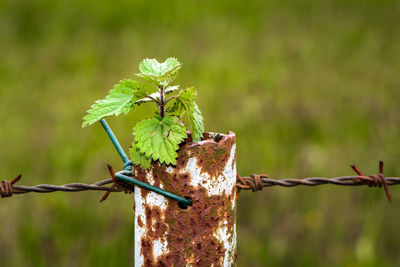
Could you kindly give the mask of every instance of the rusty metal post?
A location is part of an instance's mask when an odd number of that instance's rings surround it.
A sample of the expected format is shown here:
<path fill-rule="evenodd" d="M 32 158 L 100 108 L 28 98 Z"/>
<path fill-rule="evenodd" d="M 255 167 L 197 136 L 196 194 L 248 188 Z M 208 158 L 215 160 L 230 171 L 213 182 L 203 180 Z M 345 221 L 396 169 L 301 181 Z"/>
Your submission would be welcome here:
<path fill-rule="evenodd" d="M 235 266 L 237 254 L 236 249 L 236 140 L 234 132 L 230 132 L 226 135 L 210 133 L 204 133 L 204 141 L 191 144 L 190 139 L 179 148 L 176 167 L 168 167 L 163 164 L 153 162 L 151 170 L 147 171 L 137 167 L 134 170 L 135 178 L 174 193 L 191 199 L 193 204 L 189 207 L 180 205 L 175 201 L 141 188 L 135 186 L 135 266 Z"/>

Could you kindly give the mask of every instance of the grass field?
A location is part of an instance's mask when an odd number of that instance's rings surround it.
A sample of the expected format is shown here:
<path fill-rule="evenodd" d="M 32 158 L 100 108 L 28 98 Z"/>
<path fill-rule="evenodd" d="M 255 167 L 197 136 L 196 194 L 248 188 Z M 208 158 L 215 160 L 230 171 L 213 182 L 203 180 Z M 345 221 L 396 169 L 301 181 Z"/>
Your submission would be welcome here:
<path fill-rule="evenodd" d="M 231 130 L 237 133 L 238 168 L 239 174 L 267 173 L 274 178 L 323 176 L 331 177 L 354 174 L 348 165 L 354 162 L 367 174 L 377 172 L 378 160 L 385 160 L 387 176 L 400 176 L 400 2 L 392 0 L 294 1 L 177 1 L 127 1 L 39 1 L 4 0 L 0 5 L 0 178 L 11 178 L 23 173 L 22 184 L 85 182 L 90 183 L 107 177 L 106 162 L 122 169 L 120 160 L 100 125 L 81 129 L 82 116 L 93 101 L 104 96 L 118 80 L 134 76 L 141 58 L 154 57 L 160 60 L 173 56 L 183 61 L 183 68 L 177 80 L 182 86 L 196 85 L 199 92 L 199 105 L 204 115 L 206 131 L 225 132 Z M 238 223 L 238 266 L 400 266 L 400 230 L 400 187 L 391 187 L 393 203 L 388 203 L 382 189 L 323 186 L 316 188 L 269 188 L 257 193 L 242 192 L 239 200 Z M 0 261 L 2 266 L 130 266 L 133 262 L 133 199 L 130 195 L 112 194 L 105 203 L 98 203 L 102 193 L 82 193 L 32 194 L 0 200 Z M 130 145 L 132 125 L 153 109 L 149 108 L 108 121 L 125 148 Z"/>

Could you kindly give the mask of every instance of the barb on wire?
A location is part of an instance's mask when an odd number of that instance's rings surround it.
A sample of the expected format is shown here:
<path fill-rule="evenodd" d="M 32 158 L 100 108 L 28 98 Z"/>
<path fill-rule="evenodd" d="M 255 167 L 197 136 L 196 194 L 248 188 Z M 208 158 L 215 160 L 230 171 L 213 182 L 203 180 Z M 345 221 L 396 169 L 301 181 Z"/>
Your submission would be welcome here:
<path fill-rule="evenodd" d="M 22 194 L 31 192 L 40 193 L 49 193 L 58 191 L 67 192 L 78 192 L 91 190 L 94 191 L 106 191 L 106 194 L 112 192 L 119 192 L 132 193 L 132 188 L 127 184 L 122 185 L 120 181 L 116 186 L 114 179 L 106 179 L 93 184 L 73 183 L 57 186 L 58 185 L 42 184 L 34 186 L 30 186 L 14 185 L 22 177 L 20 175 L 11 181 L 3 180 L 0 184 L 0 194 L 2 198 L 10 197 L 14 194 Z M 114 184 L 111 186 L 105 186 L 109 184 Z M 107 197 L 104 197 L 103 202 Z"/>
<path fill-rule="evenodd" d="M 253 174 L 248 177 L 241 177 L 238 173 L 237 178 L 237 185 L 238 190 L 252 190 L 253 192 L 261 190 L 265 187 L 276 186 L 291 187 L 303 185 L 306 186 L 314 186 L 326 184 L 331 184 L 343 186 L 356 186 L 365 185 L 377 187 L 384 187 L 389 202 L 391 202 L 391 196 L 388 187 L 390 185 L 395 185 L 400 184 L 400 177 L 384 177 L 383 172 L 383 162 L 379 161 L 379 174 L 366 176 L 354 165 L 350 166 L 356 172 L 358 176 L 346 176 L 331 178 L 319 177 L 315 177 L 300 179 L 271 179 L 265 174 L 258 174 L 260 175 Z"/>
<path fill-rule="evenodd" d="M 4 197 L 8 197 L 12 196 L 13 190 L 13 185 L 21 179 L 22 175 L 20 174 L 10 182 L 6 180 L 3 180 L 0 184 L 0 194 L 2 198 Z"/>
<path fill-rule="evenodd" d="M 130 193 L 134 192 L 134 186 L 123 182 L 116 179 L 114 170 L 113 169 L 111 165 L 107 164 L 108 169 L 113 182 L 113 184 L 110 188 L 121 189 L 121 191 L 123 191 L 127 192 L 125 193 Z M 110 191 L 106 191 L 102 198 L 101 197 L 100 202 L 102 202 L 106 200 L 111 192 L 115 192 L 115 191 Z M 117 192 L 121 192 L 120 191 L 116 191 Z"/>
<path fill-rule="evenodd" d="M 388 186 L 400 184 L 400 177 L 384 177 L 383 172 L 383 162 L 379 162 L 379 174 L 366 176 L 355 166 L 351 164 L 351 168 L 357 173 L 357 176 L 346 176 L 331 178 L 319 177 L 315 177 L 300 179 L 270 179 L 267 174 L 253 174 L 248 177 L 242 177 L 237 173 L 237 183 L 238 193 L 241 190 L 252 190 L 253 192 L 261 190 L 265 187 L 275 186 L 292 187 L 301 185 L 308 186 L 313 186 L 329 184 L 344 186 L 356 186 L 365 185 L 377 187 L 384 187 L 389 202 L 391 202 L 391 197 Z M 41 193 L 49 193 L 58 191 L 69 192 L 78 192 L 91 190 L 98 191 L 104 191 L 106 192 L 99 202 L 105 201 L 111 192 L 119 192 L 132 193 L 135 186 L 120 179 L 116 179 L 116 175 L 110 165 L 107 165 L 112 179 L 106 179 L 93 184 L 74 183 L 57 186 L 57 185 L 42 184 L 34 186 L 29 186 L 15 185 L 21 178 L 21 174 L 11 181 L 3 180 L 0 184 L 0 194 L 1 198 L 10 197 L 14 194 L 20 194 L 32 192 Z M 126 176 L 128 171 L 118 172 L 118 174 L 123 172 Z M 112 186 L 105 186 L 110 184 Z"/>
<path fill-rule="evenodd" d="M 106 200 L 111 192 L 119 192 L 123 191 L 126 193 L 134 193 L 134 187 L 137 186 L 164 196 L 187 206 L 191 206 L 192 204 L 191 200 L 177 195 L 173 193 L 136 179 L 133 176 L 132 172 L 126 170 L 115 173 L 110 165 L 107 165 L 111 176 L 111 179 L 104 180 L 91 185 L 79 183 L 68 184 L 59 186 L 45 184 L 33 186 L 25 186 L 13 185 L 20 179 L 20 175 L 11 182 L 4 180 L 0 185 L 0 193 L 1 197 L 10 197 L 14 194 L 19 194 L 31 192 L 42 193 L 48 193 L 57 191 L 74 192 L 85 191 L 89 190 L 106 191 L 102 198 L 100 199 L 100 203 Z M 112 183 L 112 186 L 104 186 L 104 185 Z"/>

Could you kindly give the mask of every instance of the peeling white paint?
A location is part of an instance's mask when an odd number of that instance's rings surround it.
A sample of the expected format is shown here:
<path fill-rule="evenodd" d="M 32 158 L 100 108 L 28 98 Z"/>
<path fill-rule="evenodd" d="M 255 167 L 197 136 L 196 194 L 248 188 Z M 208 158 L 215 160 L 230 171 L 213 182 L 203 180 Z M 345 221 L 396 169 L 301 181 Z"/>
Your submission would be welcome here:
<path fill-rule="evenodd" d="M 147 223 L 146 222 L 145 209 L 146 206 L 155 207 L 160 207 L 161 211 L 165 211 L 167 207 L 167 201 L 165 197 L 154 192 L 149 192 L 144 200 L 141 195 L 141 190 L 144 190 L 136 186 L 135 189 L 135 254 L 135 266 L 143 266 L 144 262 L 144 258 L 141 249 L 140 242 L 147 234 L 147 230 L 145 226 L 141 227 L 138 225 L 139 217 L 143 224 Z M 167 240 L 158 240 L 158 243 L 154 242 L 153 245 L 154 255 L 161 255 L 166 252 L 168 244 Z M 156 220 L 153 218 L 151 227 L 152 231 L 156 231 L 156 225 L 155 227 Z M 162 212 L 161 216 L 162 220 L 164 218 L 164 214 Z"/>
<path fill-rule="evenodd" d="M 235 159 L 236 151 L 236 144 L 233 144 L 233 145 L 230 152 L 230 156 L 226 164 L 224 169 L 223 174 L 227 181 L 227 183 L 225 193 L 227 196 L 232 194 L 232 192 L 234 189 L 236 185 L 236 162 L 232 165 Z"/>
<path fill-rule="evenodd" d="M 234 255 L 236 247 L 236 224 L 234 224 L 234 227 L 233 232 L 228 231 L 228 227 L 226 219 L 225 221 L 221 222 L 218 228 L 214 234 L 214 237 L 218 240 L 223 244 L 226 251 L 225 256 L 224 254 L 223 266 L 233 266 L 234 260 Z"/>
<path fill-rule="evenodd" d="M 146 221 L 145 219 L 144 200 L 141 196 L 141 190 L 139 187 L 135 186 L 134 190 L 135 208 L 135 227 L 134 236 L 135 240 L 134 249 L 134 257 L 135 266 L 143 266 L 144 262 L 144 258 L 141 250 L 140 241 L 145 235 L 146 234 L 146 230 L 145 228 L 140 226 L 138 222 L 140 217 L 140 219 L 143 223 L 143 225 Z"/>
<path fill-rule="evenodd" d="M 158 207 L 162 210 L 160 211 L 165 211 L 167 207 L 167 199 L 163 196 L 154 192 L 150 191 L 146 196 L 146 200 L 145 203 L 151 207 Z"/>
<path fill-rule="evenodd" d="M 153 178 L 153 174 L 151 169 L 150 171 L 148 171 L 146 175 L 147 181 L 149 184 L 154 185 L 155 183 L 154 179 Z"/>
<path fill-rule="evenodd" d="M 166 171 L 171 174 L 172 173 L 173 173 L 175 169 L 173 167 L 169 166 L 166 168 Z"/>
<path fill-rule="evenodd" d="M 236 148 L 236 144 L 234 144 L 231 149 L 230 155 L 225 165 L 223 173 L 216 178 L 218 179 L 210 179 L 210 174 L 203 172 L 201 172 L 201 168 L 197 165 L 197 158 L 189 158 L 188 162 L 185 168 L 181 169 L 179 173 L 189 173 L 191 177 L 190 185 L 195 186 L 193 187 L 201 186 L 205 187 L 207 192 L 209 196 L 225 194 L 227 196 L 231 195 L 232 191 L 236 184 L 236 164 L 232 164 L 235 158 Z"/>
<path fill-rule="evenodd" d="M 158 239 L 154 241 L 153 246 L 153 250 L 154 260 L 157 261 L 158 257 L 165 254 L 169 252 L 168 247 L 168 243 L 165 238 L 161 239 Z"/>

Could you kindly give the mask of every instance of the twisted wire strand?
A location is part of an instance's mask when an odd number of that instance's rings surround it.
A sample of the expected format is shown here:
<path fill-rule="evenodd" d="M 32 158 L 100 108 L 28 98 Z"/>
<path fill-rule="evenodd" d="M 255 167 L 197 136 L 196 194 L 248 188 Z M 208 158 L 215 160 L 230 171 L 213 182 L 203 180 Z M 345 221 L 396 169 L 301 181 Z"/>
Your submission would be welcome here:
<path fill-rule="evenodd" d="M 112 179 L 106 179 L 93 184 L 76 183 L 72 183 L 63 185 L 59 185 L 43 184 L 33 186 L 13 185 L 9 181 L 5 180 L 2 181 L 0 187 L 0 195 L 3 197 L 9 197 L 13 194 L 22 194 L 31 192 L 42 193 L 49 193 L 58 191 L 69 192 L 78 192 L 90 190 L 98 191 L 117 192 L 121 192 L 127 190 L 122 188 L 117 188 L 105 186 L 106 185 L 115 183 Z"/>
<path fill-rule="evenodd" d="M 367 185 L 370 187 L 384 187 L 388 200 L 391 201 L 391 196 L 387 186 L 400 184 L 400 177 L 384 177 L 383 172 L 383 162 L 379 162 L 379 174 L 366 176 L 355 166 L 351 165 L 352 169 L 359 175 L 353 176 L 344 176 L 331 178 L 319 177 L 313 177 L 301 179 L 294 178 L 280 179 L 270 179 L 267 174 L 253 174 L 246 177 L 241 177 L 238 173 L 236 186 L 239 192 L 243 190 L 261 191 L 264 187 L 279 186 L 285 187 L 306 186 L 315 186 L 329 184 L 344 186 L 356 186 Z M 112 167 L 108 165 L 111 178 L 100 181 L 93 184 L 73 183 L 62 185 L 41 184 L 34 186 L 15 185 L 21 178 L 21 174 L 11 181 L 4 180 L 0 182 L 0 196 L 3 198 L 10 197 L 14 194 L 22 194 L 31 192 L 40 193 L 49 193 L 58 191 L 67 192 L 78 192 L 91 190 L 94 191 L 104 191 L 106 192 L 100 201 L 105 201 L 111 192 L 119 192 L 132 193 L 135 186 L 116 180 Z"/>
<path fill-rule="evenodd" d="M 93 184 L 73 183 L 62 185 L 41 184 L 33 186 L 13 185 L 8 181 L 4 180 L 1 182 L 0 189 L 0 193 L 2 197 L 7 197 L 13 194 L 22 194 L 31 192 L 42 193 L 49 193 L 58 191 L 67 192 L 79 192 L 91 190 L 93 191 L 122 192 L 129 191 L 126 189 L 121 187 L 117 188 L 105 186 L 115 182 L 111 179 L 106 179 Z M 257 175 L 261 180 L 261 188 L 274 186 L 291 187 L 303 185 L 304 186 L 314 186 L 327 184 L 331 184 L 343 186 L 357 186 L 366 185 L 363 183 L 356 183 L 354 182 L 357 178 L 363 181 L 371 181 L 370 177 L 360 176 L 346 176 L 331 178 L 317 177 L 313 177 L 301 179 L 287 178 L 289 179 L 272 179 L 264 175 Z M 253 177 L 239 177 L 236 186 L 242 190 L 249 190 L 258 191 L 262 189 L 257 188 Z M 386 181 L 388 185 L 396 185 L 400 184 L 400 177 L 385 177 Z"/>
<path fill-rule="evenodd" d="M 299 185 L 308 186 L 315 186 L 319 185 L 330 184 L 344 186 L 359 186 L 366 185 L 366 183 L 361 183 L 364 182 L 371 182 L 371 178 L 364 176 L 346 176 L 330 178 L 320 177 L 313 177 L 301 179 L 292 178 L 282 179 L 272 179 L 265 175 L 253 175 L 249 177 L 242 177 L 238 176 L 238 180 L 236 186 L 243 190 L 248 190 L 257 191 L 262 190 L 263 187 L 277 186 L 288 187 L 301 186 Z M 400 177 L 384 177 L 388 185 L 395 185 L 400 184 Z M 358 178 L 361 182 L 355 182 Z M 375 186 L 383 186 L 378 184 Z M 259 182 L 256 181 L 260 178 Z"/>
<path fill-rule="evenodd" d="M 326 184 L 331 184 L 343 186 L 354 186 L 367 185 L 370 187 L 383 187 L 389 202 L 391 202 L 391 195 L 388 188 L 389 185 L 395 185 L 400 184 L 400 177 L 384 177 L 383 172 L 384 163 L 380 160 L 379 165 L 379 174 L 366 176 L 354 165 L 349 165 L 357 174 L 357 176 L 346 176 L 331 178 L 319 177 L 315 177 L 300 179 L 291 178 L 285 179 L 270 179 L 267 174 L 253 174 L 248 177 L 242 177 L 237 173 L 237 185 L 238 191 L 243 190 L 252 190 L 253 192 L 262 190 L 265 187 L 275 186 L 292 187 L 301 185 L 308 186 L 314 186 Z"/>
<path fill-rule="evenodd" d="M 119 192 L 132 193 L 134 190 L 134 186 L 117 180 L 115 177 L 115 173 L 110 165 L 107 165 L 112 179 L 105 179 L 100 181 L 93 184 L 76 183 L 72 183 L 63 185 L 59 185 L 43 184 L 32 186 L 14 185 L 21 179 L 22 175 L 18 176 L 11 181 L 4 180 L 0 182 L 0 196 L 3 198 L 10 197 L 14 194 L 22 194 L 31 192 L 40 193 L 50 193 L 58 191 L 67 192 L 78 192 L 91 190 L 92 191 L 105 191 L 104 196 L 99 200 L 102 202 L 107 199 L 111 192 Z"/>
<path fill-rule="evenodd" d="M 43 193 L 48 193 L 57 191 L 72 192 L 77 192 L 91 190 L 99 191 L 116 192 L 120 192 L 124 190 L 120 188 L 115 188 L 103 186 L 107 184 L 113 183 L 113 179 L 107 179 L 93 184 L 74 183 L 57 186 L 58 185 L 43 184 L 30 187 L 31 186 L 13 186 L 13 193 L 18 194 L 30 192 Z"/>

